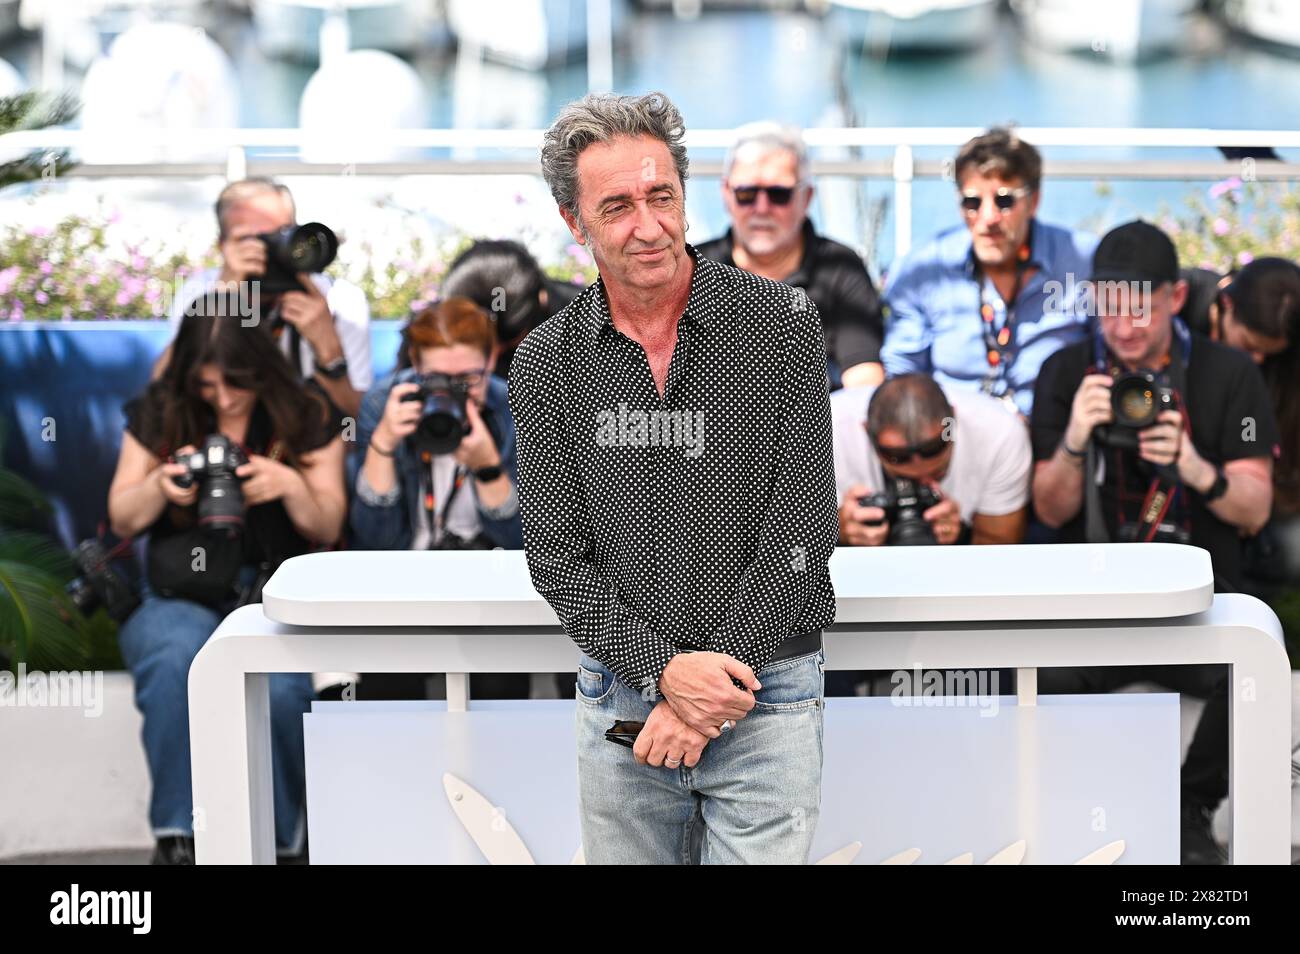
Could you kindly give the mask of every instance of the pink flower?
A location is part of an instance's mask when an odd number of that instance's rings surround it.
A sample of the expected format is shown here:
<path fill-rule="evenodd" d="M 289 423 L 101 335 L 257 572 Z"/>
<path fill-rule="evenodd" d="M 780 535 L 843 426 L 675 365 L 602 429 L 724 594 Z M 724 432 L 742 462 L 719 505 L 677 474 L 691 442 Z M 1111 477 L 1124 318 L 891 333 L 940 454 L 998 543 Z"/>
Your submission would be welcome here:
<path fill-rule="evenodd" d="M 43 305 L 49 302 L 49 295 L 42 291 L 37 291 L 34 296 L 36 302 Z"/>
<path fill-rule="evenodd" d="M 1215 220 L 1213 224 L 1213 230 L 1216 235 L 1221 236 L 1227 235 L 1231 230 L 1230 224 L 1224 219 L 1220 217 Z"/>
<path fill-rule="evenodd" d="M 1253 254 L 1247 251 L 1242 251 L 1237 258 L 1238 264 L 1242 266 L 1248 265 L 1254 258 Z"/>
<path fill-rule="evenodd" d="M 0 270 L 0 295 L 5 295 L 11 290 L 20 271 L 19 265 Z"/>
<path fill-rule="evenodd" d="M 1238 193 L 1242 185 L 1242 180 L 1238 177 L 1234 176 L 1216 183 L 1210 187 L 1209 192 L 1210 197 L 1216 199 L 1222 198 L 1226 194 L 1230 192 Z M 1238 197 L 1234 194 L 1234 198 Z"/>
<path fill-rule="evenodd" d="M 50 275 L 53 271 L 53 266 L 51 262 L 47 261 L 42 261 L 39 266 L 40 272 L 44 275 Z"/>

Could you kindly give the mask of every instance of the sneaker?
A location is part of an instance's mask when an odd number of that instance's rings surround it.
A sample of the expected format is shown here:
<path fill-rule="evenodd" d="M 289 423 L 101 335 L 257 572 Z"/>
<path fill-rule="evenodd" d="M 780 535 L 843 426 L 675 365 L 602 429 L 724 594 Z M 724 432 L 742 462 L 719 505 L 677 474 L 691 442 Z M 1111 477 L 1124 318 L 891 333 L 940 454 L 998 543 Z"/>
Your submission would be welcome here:
<path fill-rule="evenodd" d="M 1186 804 L 1181 809 L 1181 865 L 1226 865 L 1228 860 L 1226 851 L 1214 840 L 1212 833 L 1213 810 L 1206 806 L 1195 804 Z"/>
<path fill-rule="evenodd" d="M 165 836 L 157 839 L 155 850 L 151 861 L 151 865 L 195 865 L 195 859 L 194 838 L 189 836 Z"/>

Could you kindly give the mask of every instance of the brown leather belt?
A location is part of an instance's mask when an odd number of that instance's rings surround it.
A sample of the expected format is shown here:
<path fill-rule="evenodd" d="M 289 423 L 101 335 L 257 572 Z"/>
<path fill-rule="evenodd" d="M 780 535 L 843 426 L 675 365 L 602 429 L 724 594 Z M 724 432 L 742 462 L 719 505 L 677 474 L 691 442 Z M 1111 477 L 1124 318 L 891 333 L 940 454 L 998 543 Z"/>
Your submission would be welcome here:
<path fill-rule="evenodd" d="M 782 642 L 774 653 L 768 663 L 775 662 L 798 656 L 810 654 L 822 649 L 822 629 L 818 629 L 789 637 Z"/>

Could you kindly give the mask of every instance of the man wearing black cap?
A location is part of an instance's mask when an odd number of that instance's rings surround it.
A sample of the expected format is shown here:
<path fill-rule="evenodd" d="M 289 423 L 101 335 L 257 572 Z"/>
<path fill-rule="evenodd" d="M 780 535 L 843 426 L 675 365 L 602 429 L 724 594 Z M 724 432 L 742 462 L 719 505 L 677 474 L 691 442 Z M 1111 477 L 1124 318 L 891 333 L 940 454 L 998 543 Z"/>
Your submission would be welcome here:
<path fill-rule="evenodd" d="M 1144 541 L 1187 542 L 1210 551 L 1217 591 L 1236 591 L 1241 583 L 1241 536 L 1256 533 L 1268 519 L 1272 500 L 1271 472 L 1278 436 L 1270 398 L 1260 373 L 1248 356 L 1193 332 L 1177 317 L 1188 296 L 1172 241 L 1155 226 L 1138 220 L 1115 228 L 1103 238 L 1094 255 L 1091 303 L 1097 313 L 1090 338 L 1057 351 L 1045 362 L 1036 383 L 1031 428 L 1035 465 L 1031 497 L 1041 521 L 1060 530 L 1063 542 Z M 1145 679 L 1208 698 L 1182 772 L 1183 863 L 1217 863 L 1224 857 L 1208 833 L 1213 810 L 1227 793 L 1227 695 L 1222 667 L 1112 667 L 1083 670 L 1044 670 L 1039 679 L 1041 691 L 1104 691 Z M 1116 422 L 1116 398 L 1126 392 L 1131 399 L 1122 405 L 1131 423 Z M 1147 400 L 1155 422 L 1139 428 Z M 1146 387 L 1125 375 L 1150 374 Z"/>

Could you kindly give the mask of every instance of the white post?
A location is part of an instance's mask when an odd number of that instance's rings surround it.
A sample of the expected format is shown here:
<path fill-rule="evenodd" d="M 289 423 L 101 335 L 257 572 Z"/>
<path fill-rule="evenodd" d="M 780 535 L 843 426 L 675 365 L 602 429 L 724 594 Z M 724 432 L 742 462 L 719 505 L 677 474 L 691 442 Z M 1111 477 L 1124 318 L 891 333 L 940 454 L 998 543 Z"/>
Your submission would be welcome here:
<path fill-rule="evenodd" d="M 895 201 L 895 245 L 894 254 L 895 260 L 910 250 L 912 239 L 912 186 L 915 168 L 912 147 L 904 144 L 896 147 L 894 155 L 893 170 Z"/>
<path fill-rule="evenodd" d="M 587 0 L 586 8 L 587 26 L 587 74 L 588 92 L 607 92 L 613 89 L 613 32 L 611 0 Z"/>

